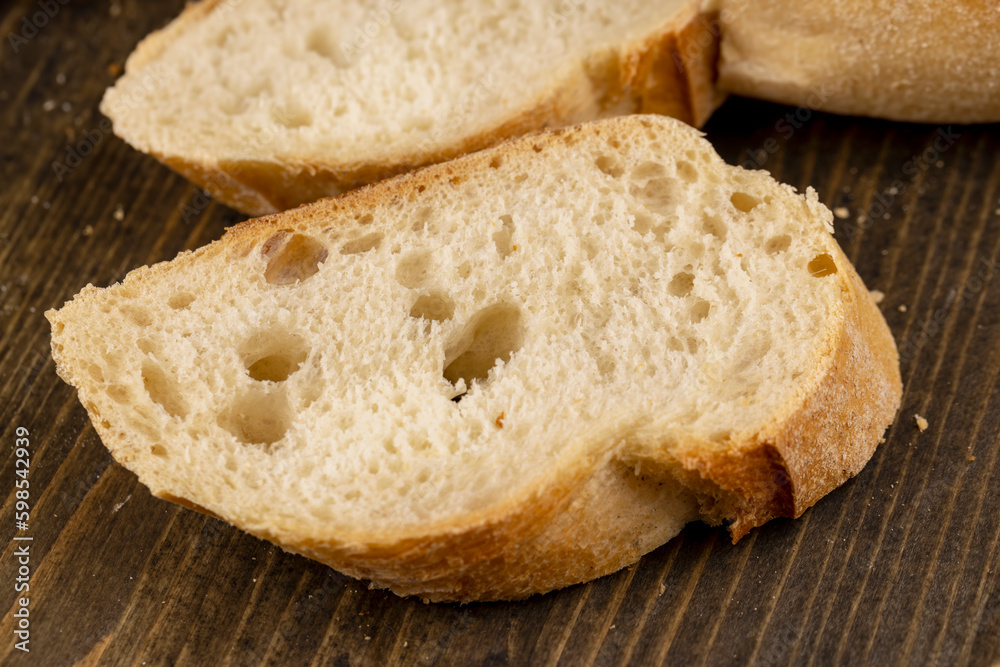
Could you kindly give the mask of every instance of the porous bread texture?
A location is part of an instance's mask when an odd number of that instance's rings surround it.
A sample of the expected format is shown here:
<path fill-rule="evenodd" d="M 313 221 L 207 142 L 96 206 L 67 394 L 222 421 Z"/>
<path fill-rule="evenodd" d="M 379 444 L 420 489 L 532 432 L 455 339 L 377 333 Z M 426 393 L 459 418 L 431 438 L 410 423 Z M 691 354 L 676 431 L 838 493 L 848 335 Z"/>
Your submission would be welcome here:
<path fill-rule="evenodd" d="M 699 15 L 693 0 L 597 2 L 586 0 L 477 0 L 473 1 L 399 0 L 208 0 L 192 5 L 173 24 L 146 39 L 128 61 L 125 75 L 107 92 L 101 108 L 114 122 L 114 132 L 138 149 L 154 155 L 234 207 L 252 214 L 272 213 L 536 130 L 637 111 L 666 113 L 700 125 L 718 103 L 713 87 L 715 45 L 682 48 Z"/>
<path fill-rule="evenodd" d="M 710 0 L 705 9 L 720 13 L 722 32 L 719 67 L 719 85 L 727 91 L 811 109 L 916 122 L 953 123 L 997 122 L 1000 118 L 1000 10 L 995 0 L 900 0 L 889 3 L 864 0 Z"/>
<path fill-rule="evenodd" d="M 811 191 L 804 197 L 762 173 L 726 166 L 695 130 L 661 116 L 631 116 L 533 136 L 316 204 L 236 226 L 220 241 L 174 260 L 134 271 L 119 286 L 86 289 L 59 311 L 49 311 L 57 370 L 79 393 L 107 447 L 157 495 L 215 514 L 241 528 L 394 591 L 439 600 L 514 599 L 596 577 L 624 566 L 673 536 L 690 519 L 731 520 L 734 538 L 777 514 L 796 516 L 863 466 L 898 407 L 900 386 L 895 346 L 882 317 L 831 235 L 831 215 Z"/>

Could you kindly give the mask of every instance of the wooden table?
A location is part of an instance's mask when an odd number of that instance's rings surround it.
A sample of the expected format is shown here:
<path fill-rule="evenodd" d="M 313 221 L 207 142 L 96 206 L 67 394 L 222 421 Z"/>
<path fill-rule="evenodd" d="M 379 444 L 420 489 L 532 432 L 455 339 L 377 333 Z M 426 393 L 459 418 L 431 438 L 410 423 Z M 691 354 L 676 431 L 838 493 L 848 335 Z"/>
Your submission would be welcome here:
<path fill-rule="evenodd" d="M 18 0 L 0 10 L 0 175 L 0 441 L 3 453 L 0 576 L 0 663 L 66 665 L 121 664 L 552 664 L 793 665 L 995 664 L 1000 658 L 1000 340 L 1000 132 L 996 126 L 938 128 L 841 117 L 732 99 L 705 129 L 727 161 L 756 163 L 801 189 L 811 184 L 838 214 L 836 236 L 870 288 L 884 292 L 883 310 L 900 346 L 905 390 L 901 414 L 865 471 L 796 520 L 775 520 L 733 547 L 723 531 L 697 524 L 632 567 L 600 580 L 515 604 L 429 605 L 376 590 L 196 513 L 153 498 L 102 446 L 74 393 L 54 372 L 44 311 L 60 305 L 89 282 L 106 286 L 130 270 L 214 240 L 242 216 L 204 198 L 192 185 L 109 134 L 96 105 L 137 40 L 179 12 L 183 1 L 69 1 L 31 37 L 11 42 L 46 2 Z M 30 655 L 15 649 L 17 556 L 14 534 L 30 536 Z M 15 531 L 16 428 L 30 431 L 30 528 Z M 915 427 L 917 413 L 930 422 L 926 432 Z"/>

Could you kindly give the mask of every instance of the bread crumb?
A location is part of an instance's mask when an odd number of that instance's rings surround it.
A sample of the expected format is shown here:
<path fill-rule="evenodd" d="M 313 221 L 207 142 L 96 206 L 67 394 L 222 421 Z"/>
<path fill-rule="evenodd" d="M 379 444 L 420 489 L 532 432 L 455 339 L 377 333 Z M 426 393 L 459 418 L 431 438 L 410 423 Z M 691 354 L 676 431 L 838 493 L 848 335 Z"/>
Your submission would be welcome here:
<path fill-rule="evenodd" d="M 850 215 L 849 209 L 845 207 L 841 206 L 842 207 L 837 207 L 833 209 L 833 212 L 836 217 L 840 219 L 847 219 Z"/>
<path fill-rule="evenodd" d="M 659 586 L 658 597 L 663 595 L 662 594 L 665 592 L 666 588 L 665 586 L 662 582 Z"/>
<path fill-rule="evenodd" d="M 929 425 L 928 421 L 923 417 L 918 414 L 914 416 L 915 418 L 916 425 L 920 432 L 926 431 Z"/>
<path fill-rule="evenodd" d="M 872 298 L 876 304 L 882 303 L 885 297 L 885 295 L 882 291 L 878 290 L 871 290 L 870 293 Z"/>
<path fill-rule="evenodd" d="M 121 204 L 118 204 L 113 214 L 114 219 L 117 221 L 121 221 L 124 219 L 125 215 L 123 207 Z"/>
<path fill-rule="evenodd" d="M 56 108 L 57 104 L 54 100 L 50 99 L 45 101 L 42 106 L 44 111 L 49 112 Z"/>
<path fill-rule="evenodd" d="M 496 427 L 502 429 L 504 424 L 505 416 L 505 412 L 501 412 L 499 416 L 496 418 L 495 423 Z"/>
<path fill-rule="evenodd" d="M 92 235 L 94 231 L 94 229 L 93 225 L 86 225 L 82 232 L 83 237 L 88 237 Z"/>
<path fill-rule="evenodd" d="M 108 73 L 113 76 L 117 76 L 121 73 L 122 69 L 121 65 L 115 62 L 110 64 L 107 69 Z"/>
<path fill-rule="evenodd" d="M 976 460 L 976 457 L 974 456 L 972 456 L 967 460 L 971 462 Z"/>
<path fill-rule="evenodd" d="M 898 306 L 898 311 L 902 313 L 908 312 L 907 311 L 907 306 L 904 304 L 902 304 Z"/>

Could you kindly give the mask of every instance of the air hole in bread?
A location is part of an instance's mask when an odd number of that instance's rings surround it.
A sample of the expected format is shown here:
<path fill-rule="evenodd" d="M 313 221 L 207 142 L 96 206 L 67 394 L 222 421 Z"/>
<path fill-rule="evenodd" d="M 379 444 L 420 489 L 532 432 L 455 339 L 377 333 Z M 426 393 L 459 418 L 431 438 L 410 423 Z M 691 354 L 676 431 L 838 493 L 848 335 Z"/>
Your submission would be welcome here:
<path fill-rule="evenodd" d="M 595 160 L 595 164 L 601 172 L 614 178 L 618 178 L 622 176 L 624 171 L 620 161 L 617 157 L 610 155 L 601 155 Z"/>
<path fill-rule="evenodd" d="M 107 387 L 106 391 L 110 398 L 119 404 L 131 403 L 131 395 L 126 387 L 120 384 L 112 384 Z"/>
<path fill-rule="evenodd" d="M 264 356 L 246 367 L 247 371 L 252 379 L 263 382 L 282 382 L 299 369 L 306 356 L 304 352 L 294 357 L 285 352 Z"/>
<path fill-rule="evenodd" d="M 790 235 L 783 234 L 769 238 L 765 245 L 765 250 L 767 253 L 772 255 L 787 251 L 789 249 L 792 240 Z"/>
<path fill-rule="evenodd" d="M 371 224 L 374 220 L 374 216 L 370 213 L 367 213 L 360 215 L 355 218 L 357 224 L 362 225 L 366 225 Z"/>
<path fill-rule="evenodd" d="M 247 372 L 252 379 L 261 382 L 283 382 L 300 369 L 308 355 L 308 349 L 305 343 L 299 336 L 283 331 L 264 331 L 252 336 L 241 346 L 240 350 Z"/>
<path fill-rule="evenodd" d="M 820 278 L 838 273 L 837 265 L 830 254 L 823 253 L 812 259 L 808 264 L 808 271 L 814 277 Z"/>
<path fill-rule="evenodd" d="M 472 383 L 485 381 L 498 361 L 509 362 L 513 354 L 523 346 L 524 327 L 521 309 L 513 304 L 496 304 L 478 312 L 458 336 L 446 348 L 446 358 L 443 376 L 456 387 L 462 384 L 470 388 Z"/>
<path fill-rule="evenodd" d="M 668 172 L 665 166 L 657 162 L 646 161 L 633 168 L 630 174 L 630 179 L 634 182 L 642 181 L 647 182 L 652 179 L 666 177 Z"/>
<path fill-rule="evenodd" d="M 160 457 L 167 457 L 169 451 L 163 445 L 159 444 L 153 445 L 150 449 L 152 455 Z"/>
<path fill-rule="evenodd" d="M 697 323 L 702 321 L 709 313 L 711 308 L 710 303 L 702 299 L 698 299 L 693 305 L 690 312 L 690 315 L 692 323 Z"/>
<path fill-rule="evenodd" d="M 633 185 L 630 190 L 631 194 L 651 211 L 666 216 L 672 215 L 676 209 L 679 197 L 676 182 L 667 177 L 651 178 L 644 186 Z M 654 165 L 662 169 L 662 165 Z M 642 168 L 641 165 L 636 171 Z"/>
<path fill-rule="evenodd" d="M 361 254 L 373 250 L 378 249 L 384 237 L 382 233 L 378 232 L 374 232 L 346 243 L 341 247 L 340 252 L 343 255 Z"/>
<path fill-rule="evenodd" d="M 679 297 L 686 297 L 691 293 L 694 283 L 694 274 L 687 272 L 680 272 L 673 277 L 668 285 L 668 290 L 669 294 Z"/>
<path fill-rule="evenodd" d="M 263 255 L 269 259 L 265 272 L 265 281 L 273 285 L 290 285 L 308 279 L 319 271 L 319 265 L 328 258 L 328 250 L 324 245 L 312 237 L 300 234 L 290 234 L 286 232 L 278 232 L 265 243 L 262 249 Z"/>
<path fill-rule="evenodd" d="M 455 301 L 444 292 L 438 291 L 433 291 L 417 298 L 409 313 L 410 317 L 440 322 L 449 320 L 454 316 L 455 308 Z"/>
<path fill-rule="evenodd" d="M 335 36 L 335 31 L 326 25 L 317 25 L 309 32 L 306 41 L 306 49 L 328 60 L 339 68 L 345 69 L 351 66 L 351 60 L 341 48 L 339 43 Z"/>
<path fill-rule="evenodd" d="M 282 106 L 276 107 L 271 111 L 271 118 L 277 124 L 289 129 L 294 129 L 312 125 L 313 121 L 313 115 L 311 110 L 296 102 L 291 101 Z"/>
<path fill-rule="evenodd" d="M 88 368 L 88 373 L 91 378 L 96 382 L 103 384 L 105 382 L 105 378 L 102 370 L 100 366 L 94 363 L 91 363 Z"/>
<path fill-rule="evenodd" d="M 509 215 L 504 215 L 500 217 L 500 229 L 492 235 L 493 240 L 498 254 L 505 259 L 514 251 L 513 238 L 515 227 L 512 217 Z"/>
<path fill-rule="evenodd" d="M 187 406 L 179 385 L 169 377 L 159 364 L 147 359 L 142 363 L 142 377 L 144 387 L 151 400 L 160 406 L 171 416 L 181 418 L 185 417 L 188 411 Z"/>
<path fill-rule="evenodd" d="M 196 296 L 190 293 L 185 292 L 181 292 L 172 296 L 168 301 L 168 306 L 175 310 L 182 310 L 186 309 L 196 300 Z"/>
<path fill-rule="evenodd" d="M 120 308 L 120 312 L 129 320 L 137 326 L 143 328 L 151 326 L 153 321 L 152 316 L 148 310 L 141 306 L 129 305 L 125 305 Z"/>
<path fill-rule="evenodd" d="M 676 167 L 678 177 L 688 183 L 693 183 L 697 182 L 699 178 L 699 174 L 696 168 L 689 162 L 682 160 L 677 160 Z"/>
<path fill-rule="evenodd" d="M 433 257 L 430 251 L 412 251 L 402 256 L 396 265 L 395 278 L 402 286 L 409 288 L 418 288 L 429 282 L 433 268 Z"/>
<path fill-rule="evenodd" d="M 464 279 L 462 280 L 469 278 L 472 272 L 472 265 L 468 260 L 459 265 L 457 271 L 459 278 Z"/>
<path fill-rule="evenodd" d="M 292 414 L 286 394 L 279 391 L 269 391 L 265 386 L 259 385 L 243 395 L 236 401 L 219 417 L 218 424 L 236 437 L 239 442 L 252 445 L 271 445 L 281 440 L 291 426 Z"/>
<path fill-rule="evenodd" d="M 725 240 L 727 235 L 727 227 L 725 222 L 719 217 L 715 215 L 707 215 L 702 222 L 702 227 L 705 232 L 706 233 L 716 237 L 721 240 Z"/>
<path fill-rule="evenodd" d="M 651 231 L 655 223 L 655 218 L 648 213 L 643 211 L 636 211 L 634 218 L 633 228 L 639 235 L 644 236 Z"/>
<path fill-rule="evenodd" d="M 748 213 L 755 207 L 760 204 L 760 200 L 744 192 L 734 192 L 730 199 L 731 202 L 735 208 L 742 212 Z"/>
<path fill-rule="evenodd" d="M 503 158 L 499 156 L 495 156 L 490 160 L 489 167 L 493 169 L 497 169 L 501 167 L 503 163 Z"/>

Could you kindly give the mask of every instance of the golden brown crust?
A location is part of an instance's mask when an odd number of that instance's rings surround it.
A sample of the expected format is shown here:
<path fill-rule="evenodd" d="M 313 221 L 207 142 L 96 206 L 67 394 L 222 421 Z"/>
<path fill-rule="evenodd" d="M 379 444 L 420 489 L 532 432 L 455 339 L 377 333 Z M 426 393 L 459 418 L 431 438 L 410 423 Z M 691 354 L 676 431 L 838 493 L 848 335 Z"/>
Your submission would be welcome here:
<path fill-rule="evenodd" d="M 1000 12 L 994 0 L 926 0 L 922 2 L 873 2 L 862 0 L 716 0 L 713 4 L 721 8 L 723 31 L 719 85 L 730 92 L 813 109 L 915 122 L 960 123 L 994 122 L 1000 119 Z"/>
<path fill-rule="evenodd" d="M 691 447 L 678 457 L 685 470 L 696 471 L 708 487 L 715 492 L 717 517 L 732 521 L 730 529 L 734 541 L 776 516 L 797 517 L 825 495 L 859 472 L 872 456 L 886 428 L 893 420 L 901 399 L 902 386 L 895 343 L 876 305 L 851 265 L 834 243 L 830 249 L 835 252 L 843 292 L 841 325 L 828 350 L 818 353 L 824 371 L 813 388 L 790 405 L 767 428 L 750 440 L 719 451 L 711 447 Z"/>
<path fill-rule="evenodd" d="M 661 479 L 634 475 L 632 471 L 607 460 L 601 463 L 584 462 L 577 470 L 506 513 L 450 532 L 441 532 L 378 544 L 373 543 L 350 545 L 304 538 L 299 534 L 262 532 L 258 535 L 353 576 L 390 589 L 400 595 L 415 595 L 433 601 L 514 600 L 593 579 L 623 568 L 675 536 L 687 521 L 697 519 L 696 505 L 686 493 Z"/>
<path fill-rule="evenodd" d="M 377 162 L 335 162 L 316 159 L 307 163 L 244 158 L 206 162 L 185 156 L 152 151 L 156 158 L 235 209 L 258 217 L 284 210 L 478 150 L 533 131 L 566 126 L 585 121 L 638 112 L 666 114 L 698 127 L 722 101 L 714 86 L 716 51 L 714 42 L 706 46 L 694 43 L 704 35 L 703 28 L 713 17 L 696 12 L 692 3 L 664 28 L 663 33 L 651 39 L 596 54 L 585 64 L 582 74 L 546 94 L 525 111 L 486 131 L 464 138 L 444 137 L 439 144 Z M 189 4 L 182 15 L 164 29 L 145 38 L 127 62 L 130 75 L 153 63 L 173 40 L 213 10 L 224 11 L 228 5 L 220 0 Z"/>

